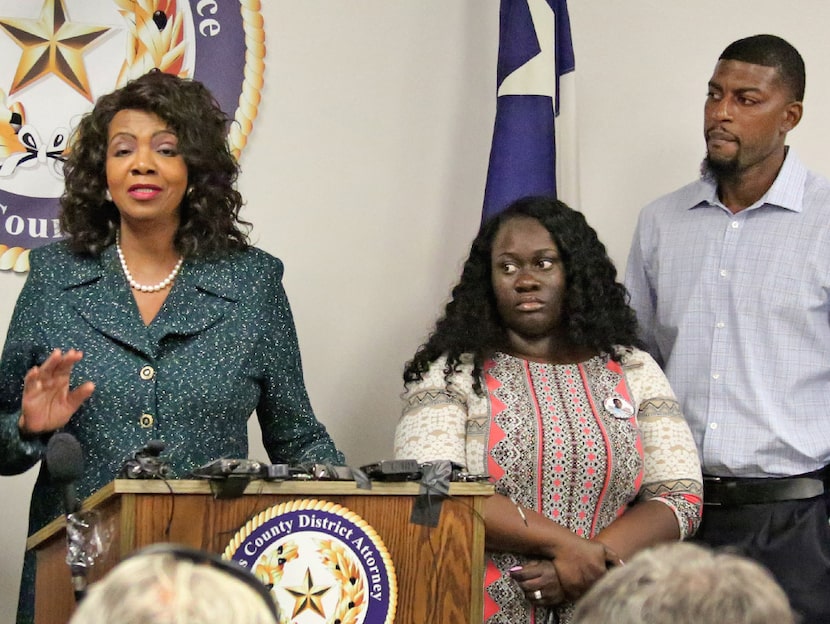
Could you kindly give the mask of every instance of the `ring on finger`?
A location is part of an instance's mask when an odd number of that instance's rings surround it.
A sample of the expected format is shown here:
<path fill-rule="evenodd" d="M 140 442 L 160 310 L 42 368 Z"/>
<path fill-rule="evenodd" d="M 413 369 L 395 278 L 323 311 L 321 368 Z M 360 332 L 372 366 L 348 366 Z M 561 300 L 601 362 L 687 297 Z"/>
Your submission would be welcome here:
<path fill-rule="evenodd" d="M 535 590 L 531 595 L 532 600 L 537 600 L 537 601 L 542 599 L 542 594 L 541 590 Z"/>

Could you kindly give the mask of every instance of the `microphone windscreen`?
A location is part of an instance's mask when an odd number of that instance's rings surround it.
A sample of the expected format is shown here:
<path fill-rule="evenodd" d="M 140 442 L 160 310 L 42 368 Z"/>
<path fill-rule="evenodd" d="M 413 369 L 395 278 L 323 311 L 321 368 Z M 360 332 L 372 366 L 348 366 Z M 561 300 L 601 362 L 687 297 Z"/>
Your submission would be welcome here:
<path fill-rule="evenodd" d="M 71 483 L 79 479 L 83 473 L 83 453 L 79 442 L 73 435 L 65 432 L 53 433 L 47 444 L 45 455 L 46 466 L 53 482 L 58 483 Z"/>
<path fill-rule="evenodd" d="M 156 439 L 152 439 L 146 444 L 145 449 L 147 453 L 153 456 L 157 456 L 161 454 L 164 450 L 166 445 L 164 441 Z"/>

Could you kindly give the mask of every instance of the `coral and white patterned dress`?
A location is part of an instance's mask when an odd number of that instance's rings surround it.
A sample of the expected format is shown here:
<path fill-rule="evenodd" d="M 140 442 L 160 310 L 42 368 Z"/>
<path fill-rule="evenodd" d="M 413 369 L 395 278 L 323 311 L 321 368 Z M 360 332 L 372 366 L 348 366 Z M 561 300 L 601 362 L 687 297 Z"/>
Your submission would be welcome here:
<path fill-rule="evenodd" d="M 421 381 L 409 385 L 404 395 L 405 407 L 395 435 L 395 456 L 423 461 L 448 459 L 464 465 L 470 473 L 489 474 L 497 492 L 541 513 L 587 539 L 597 534 L 636 501 L 655 499 L 667 504 L 675 513 L 682 538 L 694 533 L 700 520 L 702 480 L 694 442 L 667 381 L 656 362 L 645 351 L 628 350 L 621 364 L 601 355 L 577 364 L 560 365 L 533 362 L 498 352 L 484 367 L 484 397 L 474 393 L 471 363 L 445 380 L 446 358 L 437 359 Z M 507 571 L 528 559 L 523 555 L 489 551 L 485 582 L 485 620 L 488 624 L 569 622 L 570 605 L 557 609 L 533 606 Z"/>

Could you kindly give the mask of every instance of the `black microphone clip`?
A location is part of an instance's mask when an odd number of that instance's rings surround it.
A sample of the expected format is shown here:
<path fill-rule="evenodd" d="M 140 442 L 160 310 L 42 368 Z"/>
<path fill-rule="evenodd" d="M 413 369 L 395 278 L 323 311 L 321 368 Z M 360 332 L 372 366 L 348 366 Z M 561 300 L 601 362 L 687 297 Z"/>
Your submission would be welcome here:
<path fill-rule="evenodd" d="M 171 469 L 168 461 L 160 456 L 166 446 L 162 440 L 150 440 L 143 448 L 135 452 L 133 457 L 126 459 L 120 470 L 120 476 L 130 479 L 160 479 L 164 480 L 170 477 Z"/>

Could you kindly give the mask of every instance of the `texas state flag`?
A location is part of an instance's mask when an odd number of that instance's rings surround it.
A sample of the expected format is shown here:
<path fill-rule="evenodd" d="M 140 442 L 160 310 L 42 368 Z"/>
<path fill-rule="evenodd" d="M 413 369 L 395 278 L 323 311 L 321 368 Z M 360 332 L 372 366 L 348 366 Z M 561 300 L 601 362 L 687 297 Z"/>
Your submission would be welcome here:
<path fill-rule="evenodd" d="M 575 207 L 578 202 L 577 168 L 573 96 L 574 58 L 569 17 L 565 0 L 500 0 L 500 34 L 497 73 L 497 96 L 496 116 L 486 185 L 482 221 L 498 213 L 514 200 L 529 195 L 554 195 Z"/>

